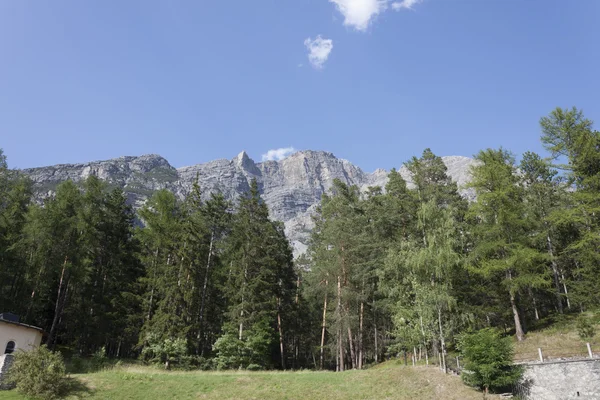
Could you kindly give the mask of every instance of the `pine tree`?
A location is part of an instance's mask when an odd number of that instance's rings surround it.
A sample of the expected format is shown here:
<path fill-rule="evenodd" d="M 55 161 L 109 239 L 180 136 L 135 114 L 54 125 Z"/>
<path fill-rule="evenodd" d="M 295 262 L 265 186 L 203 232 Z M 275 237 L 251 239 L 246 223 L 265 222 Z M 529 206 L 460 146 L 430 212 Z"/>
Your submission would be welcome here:
<path fill-rule="evenodd" d="M 481 164 L 472 168 L 473 180 L 471 184 L 477 194 L 477 201 L 471 208 L 472 217 L 478 222 L 472 227 L 474 237 L 477 238 L 470 258 L 471 271 L 486 278 L 490 284 L 488 288 L 500 287 L 505 293 L 512 311 L 517 340 L 524 340 L 523 316 L 519 310 L 518 300 L 526 290 L 546 287 L 547 283 L 544 265 L 546 261 L 545 255 L 531 246 L 523 196 L 523 189 L 518 183 L 518 178 L 515 172 L 514 159 L 507 151 L 489 149 L 478 153 L 476 158 Z"/>
<path fill-rule="evenodd" d="M 350 187 L 338 180 L 334 180 L 334 186 L 331 195 L 323 195 L 310 248 L 310 255 L 312 262 L 310 283 L 322 299 L 322 319 L 320 353 L 320 365 L 324 365 L 326 336 L 336 338 L 331 343 L 330 350 L 336 361 L 336 370 L 343 371 L 347 365 L 347 360 L 352 368 L 361 368 L 365 355 L 364 348 L 365 316 L 369 311 L 373 288 L 373 266 L 377 259 L 377 248 L 369 244 L 373 238 L 369 236 L 376 225 L 383 230 L 387 229 L 374 220 L 371 224 L 365 212 L 365 203 L 361 201 L 357 186 Z"/>
<path fill-rule="evenodd" d="M 23 228 L 25 224 L 31 197 L 31 182 L 15 171 L 9 170 L 5 157 L 0 148 L 0 309 L 12 311 L 19 314 L 23 312 L 23 305 L 27 295 L 26 285 L 27 281 L 27 272 L 24 266 L 26 261 L 23 249 Z"/>
<path fill-rule="evenodd" d="M 533 243 L 537 249 L 548 254 L 548 263 L 552 274 L 553 290 L 556 299 L 555 303 L 559 313 L 563 313 L 563 296 L 568 300 L 567 291 L 567 285 L 563 278 L 565 273 L 560 266 L 560 260 L 558 256 L 563 250 L 558 239 L 561 231 L 561 224 L 560 220 L 564 214 L 567 194 L 561 180 L 556 178 L 557 171 L 550 166 L 548 162 L 542 159 L 538 154 L 531 152 L 525 152 L 519 167 L 524 188 L 526 212 L 533 235 Z M 537 316 L 537 306 L 535 296 L 533 302 Z M 562 287 L 566 291 L 563 295 Z"/>
<path fill-rule="evenodd" d="M 249 191 L 240 198 L 234 217 L 231 232 L 227 240 L 227 261 L 229 265 L 229 274 L 225 287 L 229 311 L 227 320 L 223 329 L 225 335 L 236 343 L 235 346 L 244 348 L 251 356 L 241 364 L 253 364 L 266 368 L 279 364 L 280 368 L 285 368 L 286 329 L 287 323 L 285 311 L 292 307 L 296 276 L 293 267 L 291 250 L 280 224 L 270 221 L 268 209 L 260 196 L 257 182 L 253 179 Z M 222 346 L 216 346 L 222 360 L 227 353 Z M 271 354 L 279 354 L 277 362 L 271 358 Z"/>
<path fill-rule="evenodd" d="M 185 307 L 183 294 L 177 280 L 181 279 L 180 270 L 182 264 L 178 252 L 183 244 L 182 238 L 183 232 L 183 220 L 181 206 L 174 194 L 166 190 L 162 190 L 155 193 L 139 213 L 146 226 L 138 232 L 137 236 L 141 243 L 142 261 L 146 269 L 146 275 L 144 281 L 146 291 L 144 298 L 145 318 L 140 340 L 144 344 L 151 342 L 161 342 L 167 339 L 173 340 L 186 337 L 188 328 L 183 314 Z"/>
<path fill-rule="evenodd" d="M 573 300 L 583 307 L 587 305 L 597 305 L 600 301 L 597 293 L 600 259 L 597 249 L 600 245 L 598 235 L 600 224 L 600 132 L 594 130 L 592 121 L 584 117 L 583 112 L 575 108 L 569 110 L 558 108 L 540 120 L 542 131 L 542 142 L 556 161 L 567 162 L 556 165 L 566 172 L 567 182 L 573 190 L 571 206 L 565 209 L 559 221 L 564 225 L 572 225 L 575 229 L 575 234 L 570 240 L 565 249 L 565 258 L 570 258 L 574 264 L 572 271 Z"/>

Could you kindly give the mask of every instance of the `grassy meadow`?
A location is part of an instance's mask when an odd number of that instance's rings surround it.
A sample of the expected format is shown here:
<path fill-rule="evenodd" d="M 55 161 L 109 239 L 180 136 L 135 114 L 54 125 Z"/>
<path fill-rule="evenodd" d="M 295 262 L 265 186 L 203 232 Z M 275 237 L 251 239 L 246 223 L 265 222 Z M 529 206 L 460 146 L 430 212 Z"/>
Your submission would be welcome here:
<path fill-rule="evenodd" d="M 248 399 L 267 400 L 292 399 L 311 400 L 386 399 L 393 400 L 416 399 L 438 399 L 457 400 L 482 399 L 482 393 L 464 385 L 458 376 L 443 374 L 436 366 L 405 366 L 403 360 L 398 358 L 361 371 L 352 370 L 341 373 L 325 371 L 297 371 L 293 372 L 269 371 L 165 371 L 157 367 L 134 365 L 115 366 L 99 372 L 69 375 L 69 399 L 151 400 L 156 399 Z M 547 358 L 566 357 L 578 354 L 587 355 L 586 342 L 590 342 L 596 355 L 600 354 L 600 334 L 585 340 L 580 338 L 576 327 L 578 314 L 564 316 L 557 320 L 539 322 L 523 342 L 515 342 L 515 361 L 538 360 L 537 348 L 541 346 Z M 27 398 L 14 391 L 0 391 L 0 400 L 23 400 Z M 596 322 L 600 319 L 600 312 L 589 312 L 585 315 Z M 600 332 L 600 325 L 595 323 L 596 332 Z"/>
<path fill-rule="evenodd" d="M 348 371 L 341 373 L 317 371 L 271 372 L 232 371 L 222 372 L 167 372 L 156 368 L 135 366 L 124 366 L 89 374 L 79 374 L 71 375 L 71 389 L 69 399 L 137 399 L 141 400 L 162 399 L 258 399 L 262 400 L 299 399 L 303 400 L 380 399 L 400 400 L 407 399 L 454 399 L 458 400 L 481 399 L 483 394 L 464 385 L 458 376 L 445 375 L 434 366 L 403 366 L 399 362 L 391 361 L 363 371 Z M 0 400 L 22 400 L 26 398 L 14 391 L 0 392 Z"/>

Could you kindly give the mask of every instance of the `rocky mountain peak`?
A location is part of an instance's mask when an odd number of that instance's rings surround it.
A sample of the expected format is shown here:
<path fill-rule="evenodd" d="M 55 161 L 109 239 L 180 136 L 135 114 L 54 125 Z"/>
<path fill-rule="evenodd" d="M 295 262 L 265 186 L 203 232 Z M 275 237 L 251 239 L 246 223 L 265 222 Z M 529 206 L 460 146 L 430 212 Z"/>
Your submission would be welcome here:
<path fill-rule="evenodd" d="M 270 209 L 272 217 L 285 223 L 286 233 L 293 244 L 296 256 L 305 251 L 312 224 L 311 214 L 325 192 L 330 190 L 336 178 L 365 190 L 370 186 L 386 186 L 388 171 L 380 169 L 368 174 L 347 160 L 337 158 L 332 152 L 307 150 L 302 150 L 278 161 L 267 161 L 255 163 L 244 150 L 231 160 L 222 159 L 175 169 L 161 156 L 152 154 L 135 157 L 130 156 L 79 164 L 66 164 L 22 170 L 34 180 L 38 199 L 51 195 L 58 184 L 68 179 L 78 182 L 93 174 L 113 185 L 122 187 L 135 209 L 141 207 L 154 191 L 167 188 L 183 199 L 189 191 L 197 175 L 205 198 L 212 192 L 221 192 L 227 198 L 234 201 L 244 192 L 248 190 L 252 178 L 257 180 L 263 198 Z M 452 156 L 443 158 L 450 176 L 461 186 L 468 182 L 470 167 L 475 161 L 467 157 Z M 410 174 L 404 166 L 398 170 L 410 184 Z M 462 191 L 467 196 L 473 195 L 467 191 Z"/>

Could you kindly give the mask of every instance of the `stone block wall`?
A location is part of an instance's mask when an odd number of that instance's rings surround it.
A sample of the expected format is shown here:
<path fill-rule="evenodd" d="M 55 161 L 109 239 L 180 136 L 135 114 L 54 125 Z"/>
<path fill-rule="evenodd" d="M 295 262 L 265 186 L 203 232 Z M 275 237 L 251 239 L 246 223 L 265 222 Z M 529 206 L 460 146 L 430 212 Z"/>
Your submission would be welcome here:
<path fill-rule="evenodd" d="M 549 362 L 534 364 L 529 364 L 525 366 L 524 380 L 524 386 L 527 387 L 528 394 L 527 398 L 533 400 L 541 399 L 546 400 L 589 399 L 600 399 L 600 360 L 593 360 L 564 361 Z"/>

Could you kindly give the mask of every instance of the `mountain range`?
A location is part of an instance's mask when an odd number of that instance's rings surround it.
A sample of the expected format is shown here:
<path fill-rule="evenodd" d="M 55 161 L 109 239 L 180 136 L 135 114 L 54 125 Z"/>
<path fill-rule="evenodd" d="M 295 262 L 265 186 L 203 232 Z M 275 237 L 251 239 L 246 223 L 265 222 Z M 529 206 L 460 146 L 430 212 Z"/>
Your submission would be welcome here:
<path fill-rule="evenodd" d="M 248 190 L 252 179 L 257 180 L 262 196 L 270 210 L 272 218 L 284 222 L 287 235 L 297 256 L 306 250 L 310 233 L 313 226 L 311 216 L 323 193 L 329 192 L 335 178 L 364 190 L 371 186 L 386 186 L 388 171 L 381 169 L 368 174 L 347 160 L 338 158 L 329 152 L 308 150 L 297 152 L 279 161 L 254 162 L 244 150 L 232 159 L 221 159 L 187 167 L 175 168 L 164 158 L 158 155 L 127 156 L 103 161 L 96 161 L 80 164 L 66 164 L 26 169 L 22 171 L 33 180 L 36 198 L 40 199 L 52 195 L 58 183 L 70 179 L 75 183 L 95 174 L 110 185 L 123 188 L 134 209 L 140 208 L 153 192 L 160 189 L 172 190 L 179 198 L 184 198 L 191 188 L 193 182 L 197 176 L 204 196 L 208 197 L 211 192 L 219 191 L 228 199 L 234 201 L 244 192 Z M 448 174 L 458 185 L 463 195 L 472 199 L 474 194 L 464 186 L 470 179 L 470 167 L 476 162 L 472 158 L 457 156 L 441 157 L 448 169 Z M 402 166 L 398 169 L 411 188 L 411 177 L 406 167 Z"/>

